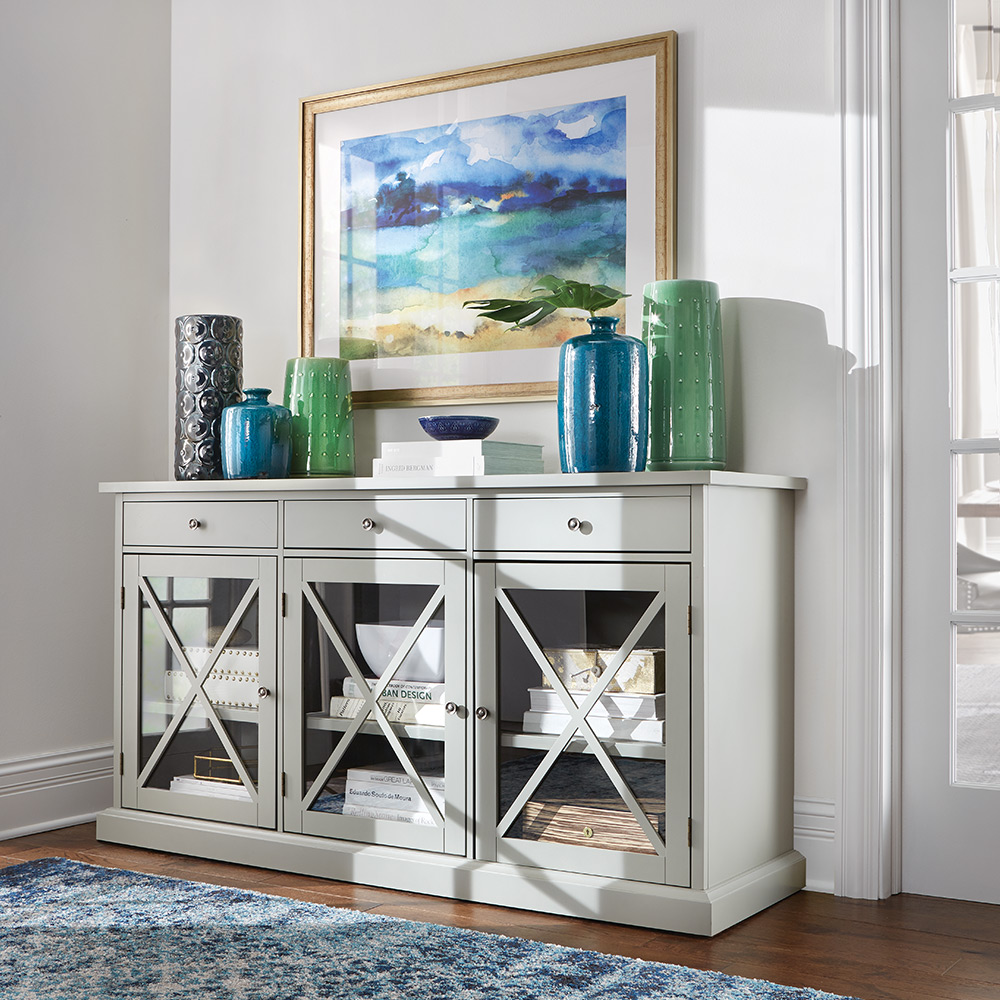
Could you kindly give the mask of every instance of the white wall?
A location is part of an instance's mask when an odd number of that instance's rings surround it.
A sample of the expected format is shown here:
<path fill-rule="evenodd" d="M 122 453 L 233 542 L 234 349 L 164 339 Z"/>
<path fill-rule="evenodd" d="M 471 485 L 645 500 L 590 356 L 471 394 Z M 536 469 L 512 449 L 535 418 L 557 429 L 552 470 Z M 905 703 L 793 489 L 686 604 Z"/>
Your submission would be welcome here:
<path fill-rule="evenodd" d="M 809 491 L 799 504 L 797 534 L 796 796 L 808 804 L 809 827 L 829 834 L 839 784 L 837 682 L 842 656 L 842 450 L 841 151 L 839 3 L 760 0 L 738 4 L 717 0 L 636 0 L 612 6 L 592 0 L 563 4 L 508 0 L 497 23 L 462 0 L 384 0 L 375 11 L 370 5 L 298 0 L 277 4 L 263 0 L 172 0 L 170 313 L 229 312 L 245 320 L 245 382 L 280 389 L 284 361 L 297 353 L 298 210 L 299 189 L 298 104 L 300 97 L 675 28 L 679 34 L 679 275 L 716 279 L 727 299 L 727 330 L 732 350 L 733 467 L 809 476 Z M 546 443 L 550 467 L 557 462 L 553 404 L 510 404 L 488 408 L 501 416 L 504 436 Z M 379 440 L 416 434 L 413 409 L 358 412 L 358 469 L 365 468 Z M 161 383 L 169 385 L 171 348 L 166 337 L 161 346 Z"/>
<path fill-rule="evenodd" d="M 167 244 L 170 8 L 168 0 L 35 0 L 31 3 L 0 0 L 0 316 L 0 466 L 4 478 L 0 497 L 0 833 L 86 814 L 110 802 L 113 570 L 111 498 L 97 495 L 99 480 L 160 477 L 168 428 L 163 417 L 168 392 L 161 348 L 167 332 Z"/>

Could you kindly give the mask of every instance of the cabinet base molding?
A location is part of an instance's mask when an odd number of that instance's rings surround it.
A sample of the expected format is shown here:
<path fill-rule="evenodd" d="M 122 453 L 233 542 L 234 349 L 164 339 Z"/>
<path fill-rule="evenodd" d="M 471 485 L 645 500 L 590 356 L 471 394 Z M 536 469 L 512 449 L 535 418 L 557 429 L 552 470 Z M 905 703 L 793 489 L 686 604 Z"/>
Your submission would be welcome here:
<path fill-rule="evenodd" d="M 804 887 L 806 861 L 794 850 L 707 890 L 686 889 L 614 878 L 561 872 L 433 854 L 327 840 L 321 838 L 113 808 L 98 815 L 97 839 L 121 844 L 392 889 L 514 908 L 705 936 L 715 935 Z"/>

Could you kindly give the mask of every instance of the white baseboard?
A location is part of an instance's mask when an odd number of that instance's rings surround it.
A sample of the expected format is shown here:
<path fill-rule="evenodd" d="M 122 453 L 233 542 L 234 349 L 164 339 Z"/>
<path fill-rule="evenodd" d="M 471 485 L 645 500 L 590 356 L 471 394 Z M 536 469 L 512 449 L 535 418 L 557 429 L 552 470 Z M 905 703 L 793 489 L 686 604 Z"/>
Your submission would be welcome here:
<path fill-rule="evenodd" d="M 0 841 L 93 820 L 98 812 L 110 806 L 112 801 L 113 748 L 105 745 L 0 761 Z"/>
<path fill-rule="evenodd" d="M 831 801 L 801 797 L 796 797 L 794 801 L 794 846 L 806 859 L 806 889 L 816 891 L 831 893 L 835 892 L 836 852 L 835 841 L 835 804 Z"/>

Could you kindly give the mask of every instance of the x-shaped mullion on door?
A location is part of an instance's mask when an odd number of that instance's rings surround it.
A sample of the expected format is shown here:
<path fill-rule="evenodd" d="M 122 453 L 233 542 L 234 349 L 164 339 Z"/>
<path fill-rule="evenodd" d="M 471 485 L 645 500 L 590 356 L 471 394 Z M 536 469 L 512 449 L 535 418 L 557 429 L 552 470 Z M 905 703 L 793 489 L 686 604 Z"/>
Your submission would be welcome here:
<path fill-rule="evenodd" d="M 203 687 L 216 663 L 229 642 L 259 589 L 259 583 L 252 580 L 245 594 L 213 647 L 200 676 L 191 664 L 176 633 L 145 578 L 140 576 L 138 582 L 152 614 L 179 664 L 188 676 L 190 687 L 153 751 L 138 779 L 139 788 L 144 786 L 163 753 L 182 724 L 192 704 L 197 699 L 229 756 L 241 780 L 251 794 L 253 801 L 257 801 L 257 790 L 243 764 L 241 757 Z"/>
<path fill-rule="evenodd" d="M 665 593 L 659 592 L 633 628 L 610 662 L 602 677 L 580 704 L 575 701 L 561 679 L 544 654 L 537 640 L 504 591 L 497 589 L 497 600 L 568 712 L 570 719 L 563 731 L 555 740 L 519 794 L 498 824 L 498 835 L 504 835 L 548 773 L 553 763 L 566 748 L 577 731 L 581 733 L 621 797 L 660 856 L 666 856 L 665 844 L 639 804 L 631 790 L 611 760 L 605 748 L 591 728 L 586 717 L 610 684 L 616 673 L 665 602 Z"/>
<path fill-rule="evenodd" d="M 424 628 L 443 600 L 444 585 L 438 587 L 406 636 L 373 688 L 369 684 L 311 584 L 303 582 L 303 593 L 316 614 L 321 626 L 357 684 L 365 704 L 351 722 L 302 801 L 302 809 L 309 809 L 335 770 L 350 744 L 370 715 L 374 718 L 438 828 L 444 823 L 439 809 L 379 705 L 378 700 L 419 637 Z"/>

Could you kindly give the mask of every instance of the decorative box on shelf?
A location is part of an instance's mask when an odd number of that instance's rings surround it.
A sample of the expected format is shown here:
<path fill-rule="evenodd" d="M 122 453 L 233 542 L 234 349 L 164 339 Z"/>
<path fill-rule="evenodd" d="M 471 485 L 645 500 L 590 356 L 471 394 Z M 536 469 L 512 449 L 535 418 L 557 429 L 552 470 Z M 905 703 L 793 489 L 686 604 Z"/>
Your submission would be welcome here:
<path fill-rule="evenodd" d="M 260 678 L 258 664 L 260 655 L 258 649 L 223 649 L 202 688 L 212 705 L 219 707 L 243 708 L 254 710 L 258 709 Z M 169 703 L 182 703 L 188 695 L 191 687 L 191 680 L 186 670 L 166 670 L 165 675 L 165 700 Z M 199 675 L 213 652 L 212 648 L 184 646 L 183 651 L 195 672 Z"/>

